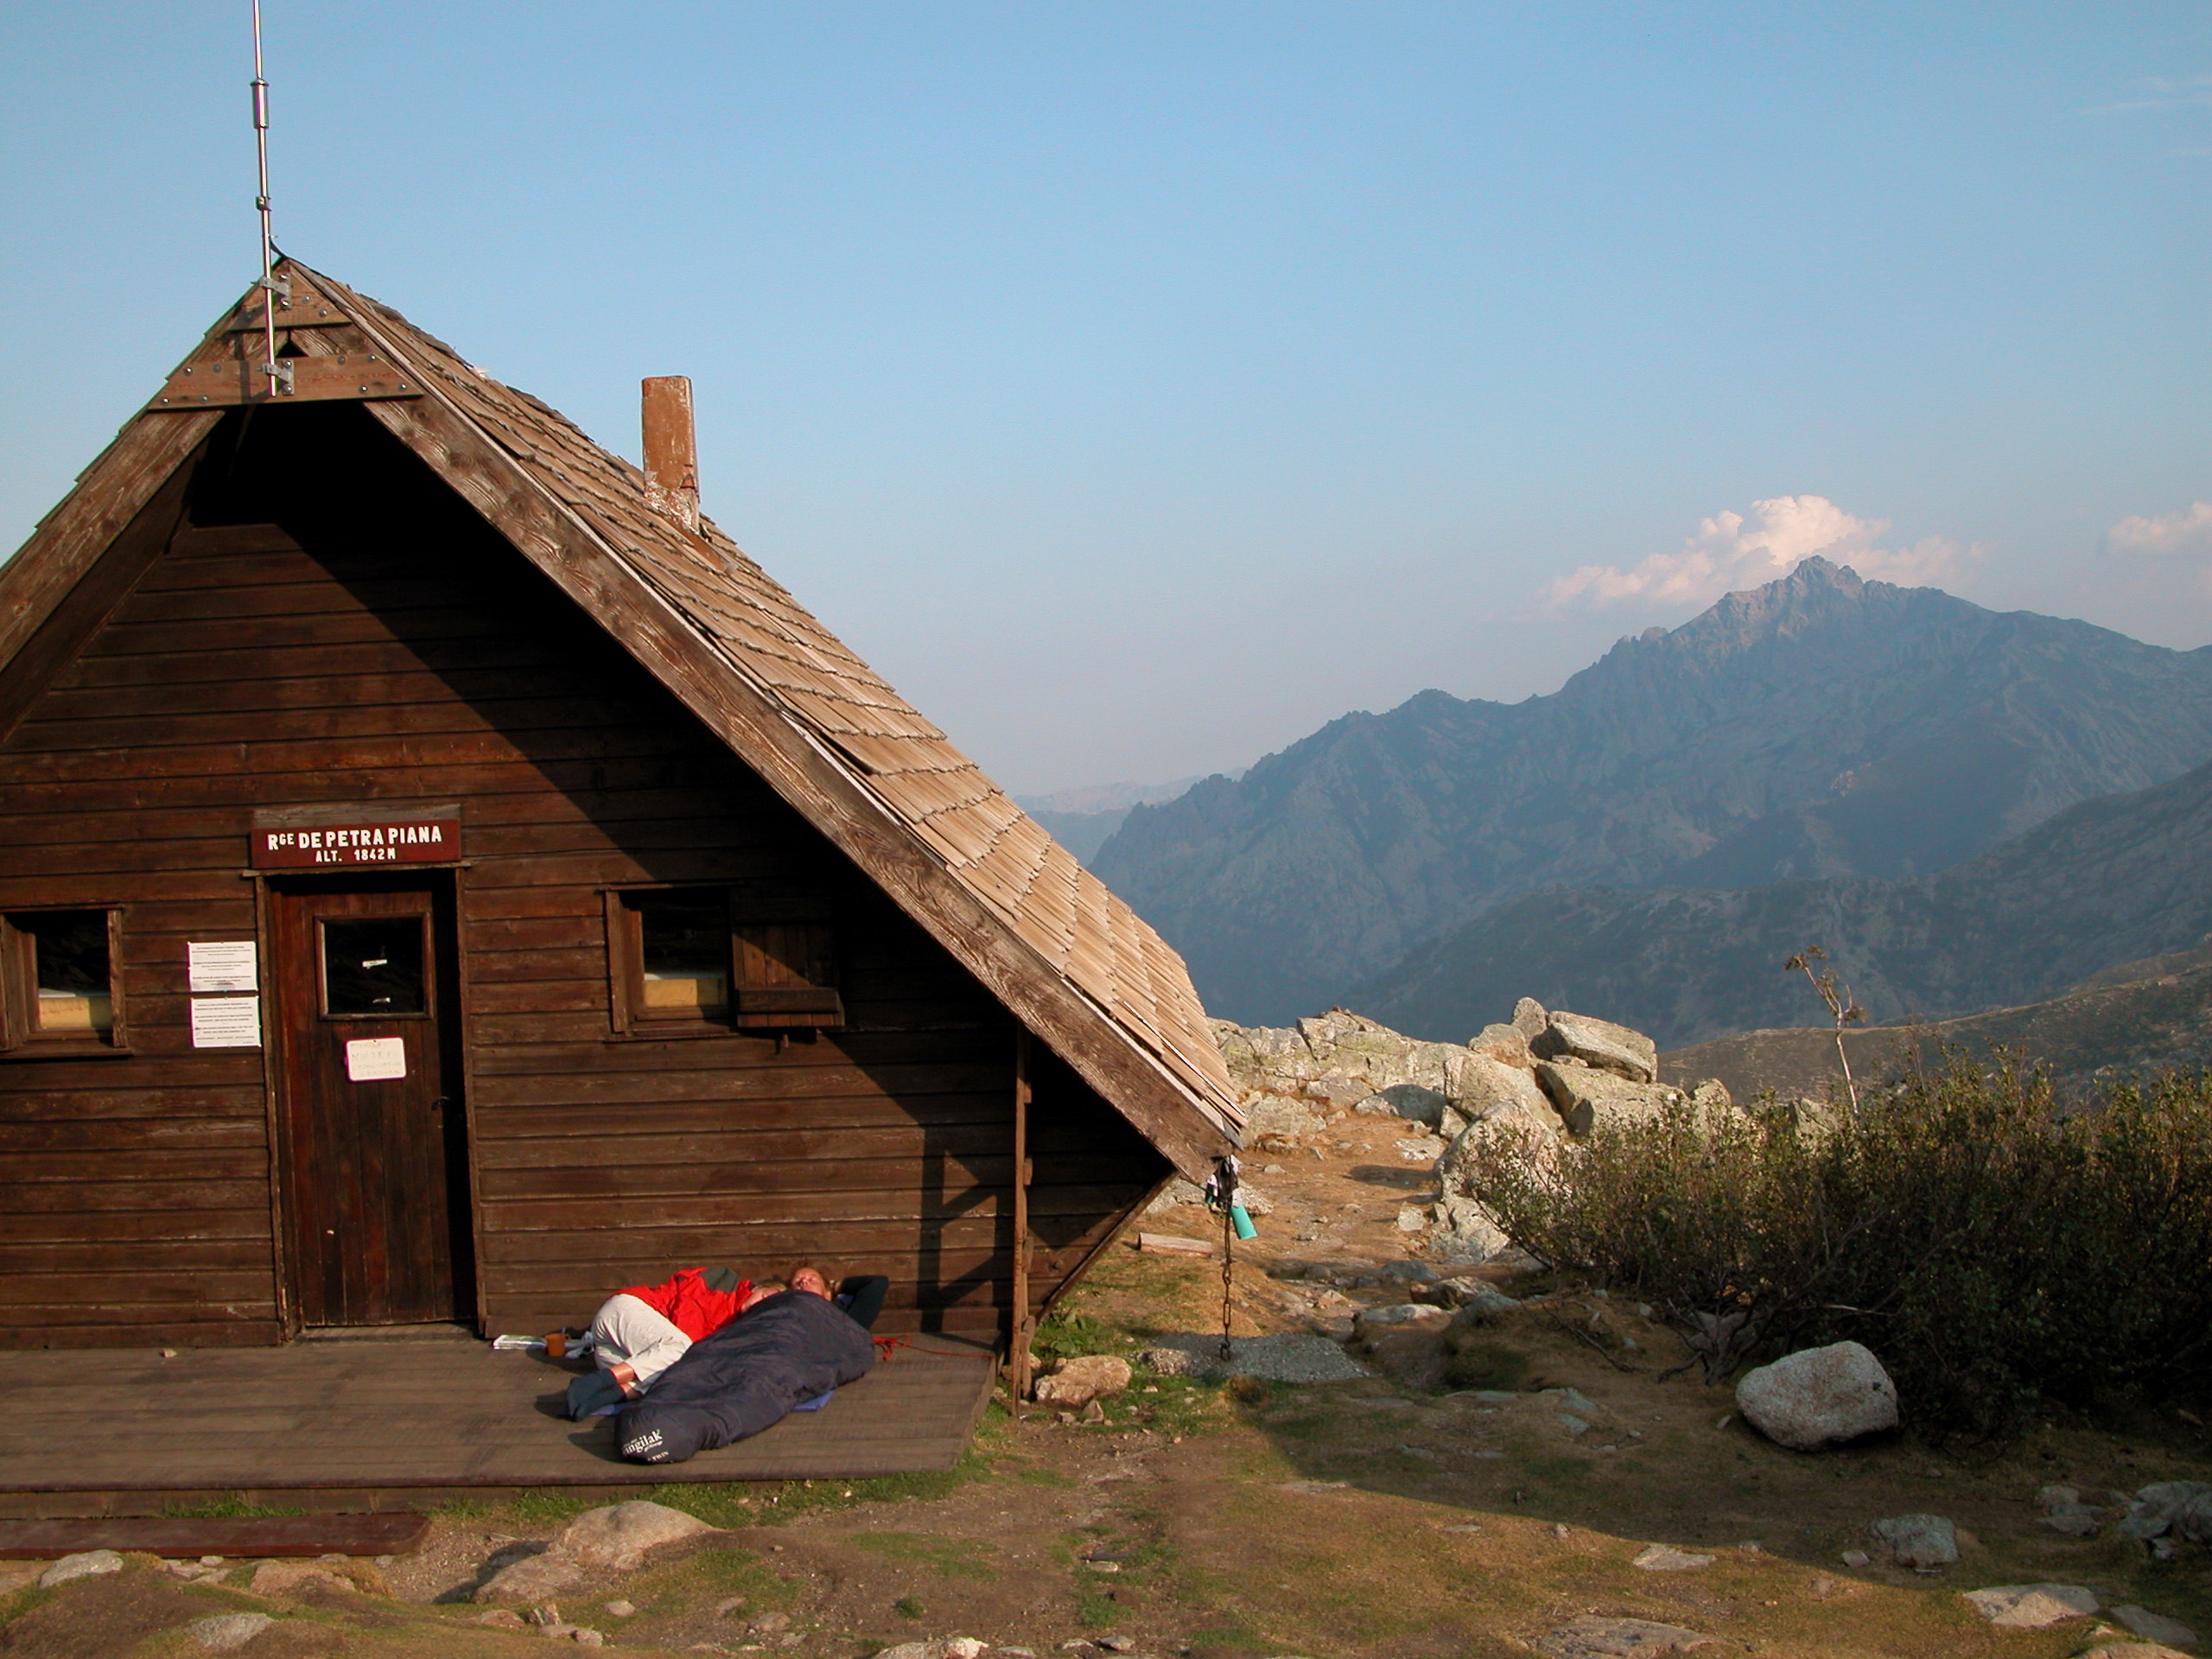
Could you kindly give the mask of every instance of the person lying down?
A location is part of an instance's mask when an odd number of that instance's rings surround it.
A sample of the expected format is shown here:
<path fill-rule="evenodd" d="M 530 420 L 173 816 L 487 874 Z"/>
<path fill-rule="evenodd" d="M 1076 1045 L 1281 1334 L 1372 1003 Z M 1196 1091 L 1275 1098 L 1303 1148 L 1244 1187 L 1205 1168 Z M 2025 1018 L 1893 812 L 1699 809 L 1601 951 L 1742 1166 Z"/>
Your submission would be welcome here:
<path fill-rule="evenodd" d="M 832 1291 L 823 1272 L 809 1262 L 792 1269 L 788 1281 L 765 1279 L 759 1286 L 727 1267 L 685 1268 L 659 1285 L 620 1290 L 603 1302 L 590 1327 L 596 1371 L 575 1380 L 568 1389 L 563 1414 L 575 1421 L 612 1413 L 625 1401 L 639 1399 L 658 1376 L 700 1339 L 739 1318 L 747 1308 L 789 1286 L 831 1300 L 864 1326 L 873 1327 L 889 1284 L 882 1274 L 847 1277 Z"/>
<path fill-rule="evenodd" d="M 763 1432 L 796 1408 L 865 1376 L 877 1356 L 867 1325 L 836 1300 L 820 1274 L 794 1272 L 794 1285 L 759 1296 L 733 1321 L 693 1344 L 657 1378 L 648 1395 L 622 1408 L 616 1420 L 616 1440 L 624 1458 L 650 1464 L 677 1462 Z M 874 1287 L 872 1314 L 881 1300 L 880 1286 Z"/>

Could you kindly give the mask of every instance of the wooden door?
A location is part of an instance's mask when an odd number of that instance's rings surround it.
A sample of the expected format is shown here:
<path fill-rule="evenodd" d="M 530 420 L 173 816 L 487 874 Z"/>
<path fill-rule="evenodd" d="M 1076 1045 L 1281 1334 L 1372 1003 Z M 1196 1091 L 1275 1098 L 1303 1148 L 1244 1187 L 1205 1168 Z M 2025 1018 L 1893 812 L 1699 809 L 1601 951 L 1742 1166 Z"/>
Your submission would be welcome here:
<path fill-rule="evenodd" d="M 461 1099 L 453 889 L 443 874 L 272 883 L 272 959 L 295 1305 L 304 1325 L 388 1325 L 468 1319 L 474 1312 L 463 1110 Z"/>

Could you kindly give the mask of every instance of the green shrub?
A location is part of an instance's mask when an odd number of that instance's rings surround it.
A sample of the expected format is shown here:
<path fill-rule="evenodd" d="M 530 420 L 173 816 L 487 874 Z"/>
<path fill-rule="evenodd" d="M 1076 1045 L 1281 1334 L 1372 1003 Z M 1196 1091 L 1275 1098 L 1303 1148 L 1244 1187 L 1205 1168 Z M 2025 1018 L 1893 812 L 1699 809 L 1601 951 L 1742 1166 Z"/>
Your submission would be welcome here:
<path fill-rule="evenodd" d="M 1546 1162 L 1510 1137 L 1478 1143 L 1467 1166 L 1468 1190 L 1520 1245 L 1555 1266 L 1587 1274 L 1662 1306 L 1718 1382 L 1742 1363 L 1847 1337 L 1866 1344 L 1893 1375 L 1908 1419 L 1936 1433 L 1980 1438 L 2012 1432 L 2040 1397 L 2083 1404 L 2101 1391 L 2188 1392 L 2212 1383 L 2212 1073 L 2112 1090 L 2089 1110 L 2062 1116 L 2045 1076 L 2003 1061 L 1986 1070 L 1950 1056 L 1944 1069 L 1863 1093 L 1860 1110 L 1706 1112 L 1684 1103 L 1647 1122 L 1607 1127 Z"/>

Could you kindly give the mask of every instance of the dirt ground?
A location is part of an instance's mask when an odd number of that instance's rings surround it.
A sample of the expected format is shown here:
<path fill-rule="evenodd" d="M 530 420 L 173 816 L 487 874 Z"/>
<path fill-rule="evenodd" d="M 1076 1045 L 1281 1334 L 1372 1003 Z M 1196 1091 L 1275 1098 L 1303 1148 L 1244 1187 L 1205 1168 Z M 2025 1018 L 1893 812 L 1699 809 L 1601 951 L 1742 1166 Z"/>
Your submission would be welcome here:
<path fill-rule="evenodd" d="M 2056 1420 L 2002 1451 L 1953 1454 L 1900 1436 L 1812 1455 L 1770 1446 L 1734 1417 L 1729 1391 L 1665 1372 L 1688 1357 L 1672 1334 L 1613 1298 L 1485 1270 L 1524 1306 L 1487 1328 L 1446 1380 L 1420 1338 L 1379 1355 L 1396 1373 L 1335 1384 L 1206 1383 L 1143 1373 L 1096 1424 L 995 1406 L 958 1471 L 874 1482 L 668 1486 L 644 1494 L 724 1527 L 560 1599 L 556 1616 L 622 1648 L 858 1659 L 897 1643 L 964 1634 L 1001 1649 L 1217 1659 L 1529 1656 L 1539 1638 L 1582 1613 L 1653 1619 L 1713 1637 L 1707 1654 L 2059 1658 L 2127 1634 L 2106 1619 L 2075 1618 L 2039 1631 L 1994 1629 L 1960 1599 L 1965 1589 L 2048 1580 L 2090 1586 L 2107 1608 L 2136 1603 L 2212 1635 L 2212 1558 L 2197 1549 L 2160 1562 L 2139 1542 L 2065 1537 L 2038 1524 L 2037 1488 L 2063 1482 L 2107 1510 L 2149 1480 L 2212 1478 L 2212 1437 L 2173 1414 Z M 229 1563 L 191 1583 L 150 1559 L 48 1591 L 0 1562 L 0 1656 L 102 1659 L 204 1653 L 184 1626 L 217 1612 L 267 1611 L 279 1619 L 237 1650 L 250 1656 L 543 1652 L 543 1630 L 494 1626 L 469 1595 L 488 1567 L 533 1550 L 583 1503 L 529 1494 L 498 1505 L 444 1510 L 420 1552 L 379 1563 L 333 1564 L 353 1581 L 272 1598 L 251 1593 L 251 1563 Z M 1397 1153 L 1411 1126 L 1350 1118 L 1312 1152 L 1251 1160 L 1276 1209 L 1238 1258 L 1236 1326 L 1240 1334 L 1308 1328 L 1405 1295 L 1383 1264 L 1408 1256 L 1396 1210 L 1426 1183 L 1426 1162 Z M 1133 1353 L 1161 1332 L 1218 1330 L 1219 1262 L 1115 1249 L 1046 1333 L 1063 1351 Z M 1961 1562 L 1926 1576 L 1883 1564 L 1869 1522 L 1911 1511 L 1945 1515 L 1959 1525 Z M 1708 1566 L 1654 1573 L 1630 1564 L 1654 1542 L 1713 1556 Z M 1145 1218 L 1145 1230 L 1211 1236 L 1202 1211 L 1182 1208 Z"/>

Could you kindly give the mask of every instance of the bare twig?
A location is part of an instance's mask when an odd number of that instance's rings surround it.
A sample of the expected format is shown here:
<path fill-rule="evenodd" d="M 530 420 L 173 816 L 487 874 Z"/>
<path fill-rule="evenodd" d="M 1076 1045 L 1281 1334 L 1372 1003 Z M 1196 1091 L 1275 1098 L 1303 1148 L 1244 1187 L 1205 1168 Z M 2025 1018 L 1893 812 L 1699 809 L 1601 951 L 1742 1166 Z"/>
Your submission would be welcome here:
<path fill-rule="evenodd" d="M 1810 963 L 1825 960 L 1826 952 L 1816 944 L 1785 961 L 1783 971 L 1802 971 L 1828 1008 L 1834 1022 L 1834 1043 L 1850 1104 L 1855 1116 L 1859 1108 L 1859 1101 L 1846 1050 L 1844 1036 L 1846 1027 L 1864 1022 L 1866 1012 L 1853 999 L 1847 983 L 1840 987 L 1833 972 L 1823 970 L 1816 974 Z"/>
<path fill-rule="evenodd" d="M 1640 1369 L 1621 1361 L 1586 1331 L 1581 1330 L 1562 1319 L 1553 1310 L 1546 1309 L 1547 1317 L 1550 1323 L 1563 1332 L 1590 1346 L 1618 1370 L 1630 1374 L 1637 1374 Z"/>

